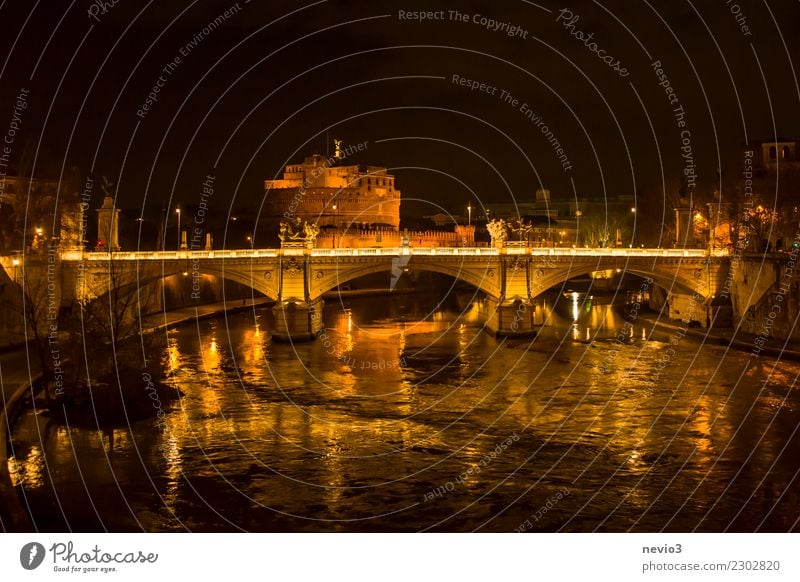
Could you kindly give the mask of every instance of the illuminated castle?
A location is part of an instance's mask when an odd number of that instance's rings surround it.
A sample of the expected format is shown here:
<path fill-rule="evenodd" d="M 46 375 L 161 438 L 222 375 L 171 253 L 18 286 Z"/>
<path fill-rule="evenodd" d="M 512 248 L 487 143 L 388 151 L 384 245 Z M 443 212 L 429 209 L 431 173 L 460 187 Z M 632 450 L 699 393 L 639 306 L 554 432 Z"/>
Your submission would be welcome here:
<path fill-rule="evenodd" d="M 322 248 L 345 247 L 357 248 L 394 247 L 403 244 L 438 247 L 472 245 L 474 241 L 474 226 L 457 225 L 453 231 L 400 231 L 401 192 L 395 187 L 395 177 L 387 172 L 386 168 L 377 166 L 341 165 L 341 161 L 352 154 L 366 149 L 366 142 L 343 148 L 340 140 L 335 140 L 336 150 L 333 156 L 327 157 L 317 154 L 307 157 L 302 164 L 287 165 L 282 179 L 265 181 L 266 199 L 266 216 L 276 225 L 282 221 L 297 221 L 314 223 L 321 228 L 315 244 Z"/>
<path fill-rule="evenodd" d="M 317 154 L 307 157 L 302 164 L 287 165 L 282 179 L 265 181 L 267 213 L 273 219 L 299 219 L 319 225 L 323 231 L 334 228 L 342 231 L 370 229 L 398 230 L 400 221 L 400 191 L 395 188 L 395 178 L 383 167 L 351 165 L 338 165 L 352 151 L 362 151 L 366 147 L 364 143 L 342 150 L 340 141 L 336 141 L 336 151 L 333 156 L 327 157 Z"/>

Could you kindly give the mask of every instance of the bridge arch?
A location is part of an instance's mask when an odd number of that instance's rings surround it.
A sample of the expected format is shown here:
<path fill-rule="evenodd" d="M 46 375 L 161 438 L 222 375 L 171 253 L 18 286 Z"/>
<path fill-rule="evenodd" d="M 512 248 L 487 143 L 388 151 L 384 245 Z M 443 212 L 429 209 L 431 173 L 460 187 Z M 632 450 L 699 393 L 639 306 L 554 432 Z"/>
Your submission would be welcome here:
<path fill-rule="evenodd" d="M 137 277 L 136 269 L 127 269 L 113 276 L 119 282 L 111 284 L 108 268 L 95 268 L 85 274 L 89 281 L 87 298 L 93 300 L 107 295 L 115 284 L 119 286 L 118 292 L 121 297 L 135 293 L 139 289 L 175 276 L 180 276 L 185 273 L 187 277 L 210 275 L 220 279 L 234 282 L 257 291 L 273 301 L 278 298 L 278 284 L 277 277 L 272 271 L 261 268 L 246 268 L 242 265 L 221 266 L 202 264 L 198 270 L 193 271 L 191 263 L 184 261 L 173 261 L 150 265 L 144 265 L 139 268 Z"/>
<path fill-rule="evenodd" d="M 426 257 L 401 256 L 397 257 L 387 257 L 383 260 L 372 260 L 368 262 L 342 263 L 328 267 L 311 266 L 310 299 L 315 300 L 338 286 L 364 276 L 381 273 L 389 273 L 400 278 L 405 269 L 420 270 L 446 275 L 469 284 L 492 297 L 499 297 L 501 290 L 501 276 L 497 264 L 485 261 L 475 264 L 468 263 L 451 258 L 432 260 Z"/>
<path fill-rule="evenodd" d="M 534 267 L 531 279 L 531 296 L 537 296 L 552 288 L 562 285 L 570 279 L 587 275 L 597 271 L 611 269 L 621 269 L 623 274 L 627 273 L 651 280 L 659 287 L 667 291 L 691 296 L 698 295 L 706 300 L 709 294 L 709 287 L 704 278 L 705 271 L 700 267 L 691 270 L 691 277 L 679 272 L 665 272 L 656 268 L 649 268 L 639 265 L 605 266 L 596 264 L 589 266 L 572 266 L 545 270 Z"/>

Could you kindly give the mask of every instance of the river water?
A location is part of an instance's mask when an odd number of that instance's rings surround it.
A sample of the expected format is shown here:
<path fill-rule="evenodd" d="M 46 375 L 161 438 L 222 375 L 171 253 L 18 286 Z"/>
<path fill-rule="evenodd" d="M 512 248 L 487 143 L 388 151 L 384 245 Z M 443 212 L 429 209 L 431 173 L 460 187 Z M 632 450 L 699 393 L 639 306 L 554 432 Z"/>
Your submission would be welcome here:
<path fill-rule="evenodd" d="M 320 341 L 293 345 L 271 342 L 269 310 L 222 315 L 171 330 L 155 354 L 184 396 L 167 406 L 161 427 L 154 418 L 104 432 L 65 427 L 40 414 L 24 413 L 16 424 L 9 470 L 38 528 L 53 531 L 473 531 L 786 531 L 799 529 L 800 403 L 797 363 L 758 358 L 666 331 L 651 333 L 651 325 L 638 319 L 629 341 L 617 341 L 624 317 L 599 298 L 552 296 L 545 310 L 550 323 L 535 340 L 499 340 L 482 331 L 479 302 L 468 296 L 439 303 L 428 296 L 411 294 L 328 301 L 325 308 L 326 333 Z"/>

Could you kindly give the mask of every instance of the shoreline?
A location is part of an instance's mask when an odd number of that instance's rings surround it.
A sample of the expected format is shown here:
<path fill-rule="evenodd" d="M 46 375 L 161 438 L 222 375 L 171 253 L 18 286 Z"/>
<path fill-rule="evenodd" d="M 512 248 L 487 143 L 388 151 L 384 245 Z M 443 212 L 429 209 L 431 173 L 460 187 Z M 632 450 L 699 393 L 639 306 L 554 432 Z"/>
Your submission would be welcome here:
<path fill-rule="evenodd" d="M 18 492 L 12 483 L 8 467 L 8 450 L 11 442 L 14 422 L 21 411 L 19 407 L 28 393 L 33 397 L 33 386 L 41 376 L 40 370 L 33 371 L 20 383 L 19 379 L 6 382 L 6 375 L 0 366 L 0 395 L 2 399 L 0 409 L 0 527 L 4 532 L 29 533 L 37 530 L 28 513 L 24 508 Z M 222 313 L 233 313 L 244 310 L 264 307 L 275 302 L 265 297 L 253 299 L 232 300 L 196 306 L 178 308 L 173 310 L 141 317 L 141 334 L 150 334 L 183 324 L 194 319 L 206 319 Z M 22 356 L 28 353 L 29 341 L 18 345 L 5 345 L 0 348 L 0 354 Z"/>
<path fill-rule="evenodd" d="M 140 331 L 142 335 L 153 333 L 167 329 L 171 326 L 181 325 L 194 319 L 200 320 L 209 318 L 222 313 L 235 313 L 243 310 L 267 307 L 275 301 L 268 298 L 263 298 L 231 300 L 195 306 L 181 307 L 165 312 L 161 312 L 142 317 Z"/>
<path fill-rule="evenodd" d="M 752 356 L 756 358 L 762 355 L 782 359 L 787 359 L 800 362 L 800 350 L 788 349 L 791 344 L 791 339 L 769 338 L 773 345 L 766 345 L 761 348 L 760 354 L 752 354 L 755 340 L 759 336 L 740 331 L 736 327 L 724 328 L 715 327 L 705 328 L 699 327 L 687 328 L 685 323 L 679 320 L 668 319 L 655 312 L 651 313 L 639 313 L 636 321 L 649 323 L 652 327 L 651 332 L 659 329 L 673 331 L 680 331 L 693 338 L 705 344 L 721 345 L 742 352 L 750 352 Z"/>

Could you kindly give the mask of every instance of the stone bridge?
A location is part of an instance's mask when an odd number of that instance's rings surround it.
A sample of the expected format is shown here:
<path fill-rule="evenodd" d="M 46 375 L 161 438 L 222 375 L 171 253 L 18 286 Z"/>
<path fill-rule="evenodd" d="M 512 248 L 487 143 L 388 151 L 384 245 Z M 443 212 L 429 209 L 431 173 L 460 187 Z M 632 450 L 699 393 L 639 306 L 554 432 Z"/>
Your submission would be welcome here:
<path fill-rule="evenodd" d="M 61 303 L 66 304 L 74 300 L 89 301 L 109 292 L 111 288 L 135 290 L 169 276 L 182 274 L 195 280 L 203 275 L 214 275 L 246 285 L 276 301 L 274 334 L 277 339 L 310 340 L 322 329 L 322 294 L 363 275 L 389 271 L 396 278 L 406 269 L 423 270 L 444 274 L 466 282 L 483 291 L 487 297 L 487 328 L 500 336 L 535 333 L 533 300 L 543 292 L 569 279 L 597 271 L 615 269 L 649 278 L 669 293 L 693 296 L 707 309 L 725 283 L 730 261 L 727 255 L 700 249 L 661 249 L 623 248 L 593 249 L 516 247 L 512 246 L 432 248 L 403 246 L 392 248 L 345 248 L 327 249 L 285 245 L 279 249 L 269 249 L 139 252 L 98 252 L 62 251 L 50 260 L 58 265 Z M 18 262 L 6 257 L 0 260 L 9 276 L 17 277 Z"/>

